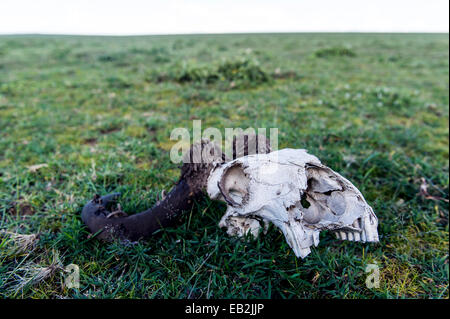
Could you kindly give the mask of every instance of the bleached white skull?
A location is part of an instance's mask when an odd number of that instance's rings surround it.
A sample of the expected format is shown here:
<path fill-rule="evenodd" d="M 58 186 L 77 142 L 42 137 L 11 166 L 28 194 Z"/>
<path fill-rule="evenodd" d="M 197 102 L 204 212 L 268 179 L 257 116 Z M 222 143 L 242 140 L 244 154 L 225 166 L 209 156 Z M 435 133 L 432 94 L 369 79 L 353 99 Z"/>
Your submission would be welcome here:
<path fill-rule="evenodd" d="M 228 235 L 243 236 L 250 232 L 255 238 L 259 233 L 262 221 L 266 227 L 270 221 L 283 232 L 289 245 L 297 256 L 303 258 L 310 253 L 310 246 L 319 244 L 319 234 L 321 230 L 333 230 L 338 238 L 344 240 L 368 242 L 378 242 L 377 228 L 378 220 L 372 209 L 366 202 L 359 190 L 349 181 L 329 168 L 321 164 L 320 160 L 303 149 L 284 149 L 266 154 L 248 155 L 218 166 L 211 172 L 208 179 L 207 190 L 211 198 L 225 201 L 228 207 L 218 226 L 227 228 Z"/>

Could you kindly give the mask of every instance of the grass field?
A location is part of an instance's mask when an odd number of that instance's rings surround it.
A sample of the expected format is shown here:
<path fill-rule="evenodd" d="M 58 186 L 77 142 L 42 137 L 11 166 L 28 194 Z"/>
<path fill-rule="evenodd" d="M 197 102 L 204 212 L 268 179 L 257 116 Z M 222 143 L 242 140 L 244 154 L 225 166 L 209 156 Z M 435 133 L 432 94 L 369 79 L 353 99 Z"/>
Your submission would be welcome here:
<path fill-rule="evenodd" d="M 241 35 L 118 37 L 34 36 L 0 36 L 0 296 L 12 298 L 386 298 L 448 298 L 449 199 L 449 50 L 448 34 L 300 34 L 266 35 Z M 90 236 L 80 218 L 81 207 L 97 193 L 121 192 L 122 208 L 128 212 L 137 212 L 152 205 L 162 190 L 171 188 L 178 178 L 178 165 L 169 161 L 170 133 L 174 127 L 192 127 L 193 119 L 202 119 L 202 127 L 278 127 L 280 147 L 305 148 L 358 186 L 379 218 L 380 243 L 375 245 L 336 241 L 330 234 L 322 233 L 320 243 L 305 260 L 297 259 L 278 230 L 271 226 L 268 234 L 254 241 L 230 238 L 217 224 L 226 206 L 215 202 L 198 203 L 176 227 L 164 229 L 149 241 L 133 244 L 103 243 Z M 65 266 L 76 263 L 80 270 L 80 289 L 64 288 Z M 380 287 L 366 288 L 366 265 L 375 263 L 380 267 Z"/>

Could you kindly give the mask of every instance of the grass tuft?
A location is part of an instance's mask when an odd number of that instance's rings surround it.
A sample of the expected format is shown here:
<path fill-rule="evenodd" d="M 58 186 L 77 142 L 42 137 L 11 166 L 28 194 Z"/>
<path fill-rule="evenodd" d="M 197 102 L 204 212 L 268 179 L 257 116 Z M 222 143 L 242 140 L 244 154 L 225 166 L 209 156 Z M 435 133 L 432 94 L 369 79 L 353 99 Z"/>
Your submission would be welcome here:
<path fill-rule="evenodd" d="M 348 48 L 342 47 L 333 47 L 331 48 L 325 48 L 315 51 L 314 55 L 319 58 L 336 57 L 355 57 L 356 53 L 352 50 Z"/>

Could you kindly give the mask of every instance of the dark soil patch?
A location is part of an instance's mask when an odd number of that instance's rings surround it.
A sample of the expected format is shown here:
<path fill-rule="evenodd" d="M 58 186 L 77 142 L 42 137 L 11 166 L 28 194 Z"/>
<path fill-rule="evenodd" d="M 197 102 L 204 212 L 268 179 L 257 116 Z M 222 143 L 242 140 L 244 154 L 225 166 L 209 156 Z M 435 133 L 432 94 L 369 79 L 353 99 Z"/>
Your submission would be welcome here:
<path fill-rule="evenodd" d="M 17 203 L 13 202 L 11 207 L 10 207 L 8 211 L 10 215 L 15 215 L 19 214 L 21 216 L 30 216 L 35 214 L 35 210 L 31 204 L 25 202 Z"/>
<path fill-rule="evenodd" d="M 96 145 L 97 141 L 97 139 L 95 138 L 88 138 L 84 140 L 83 143 L 87 145 L 92 145 L 90 146 Z"/>

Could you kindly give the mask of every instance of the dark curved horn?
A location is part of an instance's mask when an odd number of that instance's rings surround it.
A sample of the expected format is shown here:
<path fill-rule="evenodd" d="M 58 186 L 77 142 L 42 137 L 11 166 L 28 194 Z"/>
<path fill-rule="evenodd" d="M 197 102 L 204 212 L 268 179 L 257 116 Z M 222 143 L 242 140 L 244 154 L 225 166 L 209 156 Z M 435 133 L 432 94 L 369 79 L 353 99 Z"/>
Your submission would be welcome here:
<path fill-rule="evenodd" d="M 92 233 L 98 233 L 98 238 L 106 240 L 111 240 L 115 238 L 126 239 L 133 241 L 150 237 L 156 230 L 168 226 L 173 223 L 176 219 L 183 211 L 190 210 L 195 200 L 199 199 L 199 192 L 192 190 L 186 181 L 180 180 L 164 199 L 148 210 L 125 217 L 114 217 L 108 218 L 111 212 L 107 205 L 112 203 L 113 199 L 117 199 L 117 194 L 111 194 L 100 198 L 97 196 L 83 207 L 82 214 L 82 219 Z"/>
<path fill-rule="evenodd" d="M 115 217 L 117 212 L 111 212 L 112 205 L 116 202 L 121 193 L 114 193 L 101 197 L 97 195 L 89 202 L 84 206 L 81 216 L 83 221 L 92 233 L 97 234 L 97 238 L 110 241 L 116 238 L 133 241 L 150 237 L 158 229 L 172 225 L 184 211 L 188 211 L 192 208 L 195 201 L 204 197 L 204 191 L 211 170 L 217 165 L 226 161 L 226 157 L 215 144 L 207 140 L 204 140 L 191 146 L 189 153 L 192 159 L 194 153 L 208 150 L 203 154 L 209 154 L 207 162 L 197 163 L 192 163 L 189 161 L 185 161 L 181 168 L 181 175 L 179 180 L 165 198 L 158 202 L 151 208 L 143 212 L 123 217 Z M 257 138 L 246 135 L 245 140 L 247 144 Z M 267 141 L 267 147 L 263 149 L 265 153 L 271 151 Z M 236 150 L 236 146 L 234 141 L 232 149 Z M 257 146 L 256 152 L 262 152 Z"/>
<path fill-rule="evenodd" d="M 185 162 L 182 166 L 180 179 L 165 198 L 155 204 L 154 207 L 140 213 L 124 217 L 115 217 L 116 213 L 111 211 L 111 206 L 117 200 L 120 195 L 119 193 L 110 194 L 102 197 L 98 195 L 84 206 L 81 216 L 83 221 L 92 233 L 97 234 L 99 239 L 110 240 L 116 238 L 134 241 L 141 239 L 150 237 L 156 230 L 173 224 L 182 213 L 191 209 L 195 201 L 201 199 L 204 195 L 207 179 L 211 170 L 216 164 L 224 161 L 225 157 L 223 153 L 218 151 L 210 153 L 211 148 L 218 149 L 209 141 L 204 140 L 193 145 L 190 150 L 191 155 L 195 152 L 201 152 L 205 149 L 208 150 L 209 158 L 205 163 L 197 163 Z"/>

